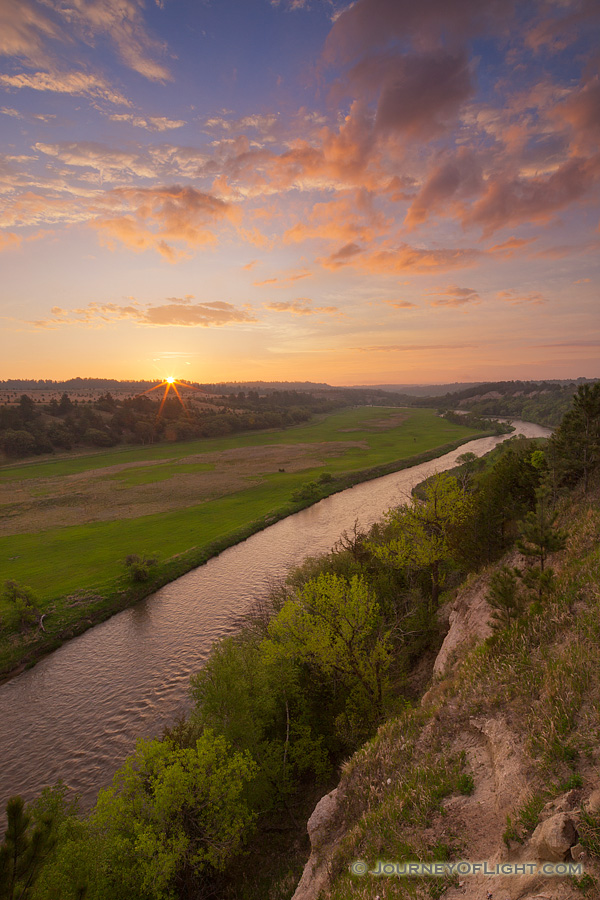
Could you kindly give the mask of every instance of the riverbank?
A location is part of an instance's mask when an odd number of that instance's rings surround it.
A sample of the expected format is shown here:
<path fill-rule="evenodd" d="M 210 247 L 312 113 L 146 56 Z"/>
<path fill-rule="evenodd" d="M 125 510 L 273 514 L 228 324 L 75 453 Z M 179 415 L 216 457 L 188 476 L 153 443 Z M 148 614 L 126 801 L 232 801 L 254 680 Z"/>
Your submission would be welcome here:
<path fill-rule="evenodd" d="M 146 580 L 137 584 L 126 574 L 118 579 L 111 590 L 100 593 L 92 590 L 76 592 L 64 598 L 64 604 L 60 610 L 49 608 L 44 614 L 42 625 L 33 632 L 22 635 L 3 635 L 0 639 L 0 684 L 14 677 L 69 640 L 106 620 L 115 614 L 137 603 L 162 587 L 265 528 L 318 502 L 322 499 L 345 490 L 357 484 L 379 478 L 438 458 L 473 440 L 489 436 L 491 431 L 470 434 L 466 437 L 412 456 L 364 469 L 333 476 L 328 481 L 308 482 L 308 485 L 319 485 L 306 492 L 308 496 L 296 499 L 211 542 L 174 555 L 151 568 Z"/>

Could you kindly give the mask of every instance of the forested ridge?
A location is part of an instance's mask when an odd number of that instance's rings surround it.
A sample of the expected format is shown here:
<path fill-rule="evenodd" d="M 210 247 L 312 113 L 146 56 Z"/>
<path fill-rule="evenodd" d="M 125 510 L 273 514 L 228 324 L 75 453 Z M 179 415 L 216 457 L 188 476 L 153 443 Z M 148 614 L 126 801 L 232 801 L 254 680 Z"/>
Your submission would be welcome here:
<path fill-rule="evenodd" d="M 576 390 L 586 384 L 590 387 L 595 382 L 583 379 L 576 382 L 545 381 L 541 382 L 506 381 L 480 384 L 440 396 L 432 396 L 413 400 L 413 405 L 428 405 L 435 406 L 441 410 L 462 409 L 483 417 L 514 417 L 548 426 L 557 426 L 565 414 L 571 407 Z"/>
<path fill-rule="evenodd" d="M 598 489 L 600 462 L 600 385 L 581 385 L 559 428 L 548 442 L 511 438 L 481 461 L 465 453 L 457 469 L 428 480 L 408 503 L 394 509 L 368 532 L 359 526 L 343 536 L 329 555 L 307 561 L 252 610 L 235 634 L 217 643 L 206 666 L 192 680 L 193 712 L 158 740 L 143 740 L 88 816 L 81 816 L 63 784 L 47 789 L 39 800 L 25 806 L 18 797 L 7 803 L 8 827 L 0 852 L 0 897 L 46 900 L 53 898 L 228 898 L 290 897 L 304 849 L 298 842 L 307 813 L 306 800 L 335 784 L 340 765 L 376 733 L 379 726 L 412 709 L 427 682 L 426 670 L 443 637 L 436 610 L 466 577 L 518 547 L 522 564 L 498 569 L 489 589 L 498 646 L 520 621 L 541 622 L 553 601 L 556 580 L 550 557 L 566 546 L 568 525 L 557 521 L 556 512 L 574 490 L 584 497 Z M 471 780 L 458 756 L 447 760 L 435 788 L 437 798 L 473 789 Z"/>
<path fill-rule="evenodd" d="M 457 408 L 477 418 L 518 417 L 544 425 L 556 426 L 571 406 L 578 383 L 513 381 L 481 384 L 437 396 L 424 396 L 373 388 L 338 388 L 320 384 L 265 382 L 182 385 L 182 401 L 170 393 L 163 405 L 160 382 L 120 382 L 115 380 L 74 378 L 64 382 L 15 380 L 0 382 L 0 396 L 5 402 L 0 405 L 0 449 L 7 460 L 86 449 L 222 436 L 252 430 L 283 427 L 308 421 L 312 416 L 348 405 L 361 405 L 435 407 L 448 416 Z M 96 398 L 78 399 L 75 394 L 103 391 Z M 134 392 L 134 396 L 121 396 L 126 391 Z M 61 396 L 46 397 L 61 390 Z"/>
<path fill-rule="evenodd" d="M 47 403 L 37 403 L 27 394 L 21 394 L 15 403 L 0 405 L 0 448 L 8 459 L 90 448 L 104 448 L 123 445 L 181 441 L 223 436 L 245 431 L 284 427 L 308 421 L 316 413 L 324 413 L 342 406 L 342 402 L 291 391 L 272 393 L 262 397 L 256 392 L 240 392 L 233 397 L 203 396 L 201 407 L 182 390 L 183 402 L 171 394 L 163 403 L 162 396 L 142 394 L 129 398 L 117 399 L 108 391 L 95 400 L 84 401 L 72 400 L 66 390 L 59 399 L 54 398 Z"/>

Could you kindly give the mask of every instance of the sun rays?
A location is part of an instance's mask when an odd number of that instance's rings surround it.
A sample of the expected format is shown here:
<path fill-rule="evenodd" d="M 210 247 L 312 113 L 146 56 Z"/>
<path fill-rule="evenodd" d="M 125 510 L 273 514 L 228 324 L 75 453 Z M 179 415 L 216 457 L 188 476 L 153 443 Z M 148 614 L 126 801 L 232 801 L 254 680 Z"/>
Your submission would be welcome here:
<path fill-rule="evenodd" d="M 188 411 L 178 388 L 183 388 L 192 389 L 190 385 L 178 380 L 174 376 L 169 376 L 163 381 L 144 392 L 145 395 L 164 387 L 164 391 L 156 418 L 158 420 L 162 413 L 165 403 L 170 392 L 172 390 L 177 397 L 184 411 L 188 416 Z"/>

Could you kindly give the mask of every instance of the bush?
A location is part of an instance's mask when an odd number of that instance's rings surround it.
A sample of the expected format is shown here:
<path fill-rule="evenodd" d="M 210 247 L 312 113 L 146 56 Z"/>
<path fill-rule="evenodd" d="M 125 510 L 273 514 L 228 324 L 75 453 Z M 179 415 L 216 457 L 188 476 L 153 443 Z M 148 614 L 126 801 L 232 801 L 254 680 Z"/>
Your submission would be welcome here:
<path fill-rule="evenodd" d="M 144 557 L 137 554 L 129 554 L 125 560 L 125 564 L 134 582 L 141 583 L 147 581 L 151 574 L 152 569 L 156 566 L 158 561 L 156 558 Z"/>
<path fill-rule="evenodd" d="M 3 619 L 3 626 L 9 630 L 14 630 L 18 628 L 23 632 L 38 622 L 40 613 L 37 607 L 37 598 L 31 589 L 12 580 L 6 580 L 0 598 L 4 602 L 5 612 Z"/>

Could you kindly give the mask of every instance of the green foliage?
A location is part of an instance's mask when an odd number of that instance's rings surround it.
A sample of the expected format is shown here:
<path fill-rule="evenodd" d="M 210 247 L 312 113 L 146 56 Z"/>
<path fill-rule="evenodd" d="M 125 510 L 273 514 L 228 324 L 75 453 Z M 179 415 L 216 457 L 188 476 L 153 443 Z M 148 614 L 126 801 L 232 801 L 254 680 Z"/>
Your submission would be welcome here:
<path fill-rule="evenodd" d="M 18 796 L 9 799 L 6 808 L 7 826 L 4 839 L 0 847 L 0 899 L 5 900 L 29 900 L 35 896 L 35 886 L 39 875 L 49 855 L 55 847 L 58 831 L 64 819 L 71 811 L 65 799 L 66 788 L 60 783 L 55 789 L 46 788 L 37 802 L 31 808 L 26 808 L 23 799 Z"/>
<path fill-rule="evenodd" d="M 471 497 L 462 491 L 455 478 L 446 474 L 441 474 L 426 483 L 423 499 L 415 497 L 411 503 L 390 511 L 388 518 L 395 536 L 382 547 L 374 547 L 374 553 L 388 563 L 410 571 L 427 570 L 430 578 L 430 594 L 432 607 L 437 604 L 441 587 L 445 579 L 445 567 L 454 559 L 454 550 L 459 541 L 461 527 L 469 515 L 472 504 Z"/>
<path fill-rule="evenodd" d="M 1 627 L 9 631 L 18 629 L 24 632 L 37 623 L 39 618 L 38 599 L 31 588 L 20 584 L 13 580 L 6 580 L 0 595 L 3 608 Z"/>
<path fill-rule="evenodd" d="M 148 580 L 152 574 L 152 570 L 158 564 L 158 560 L 153 557 L 145 557 L 138 554 L 129 554 L 125 560 L 125 564 L 134 582 L 144 582 Z"/>
<path fill-rule="evenodd" d="M 28 431 L 21 429 L 6 429 L 1 436 L 1 446 L 7 456 L 15 458 L 26 456 L 33 453 L 35 449 L 35 437 Z"/>
<path fill-rule="evenodd" d="M 550 460 L 554 473 L 555 481 L 559 484 L 571 485 L 581 480 L 587 493 L 592 473 L 597 469 L 600 459 L 600 381 L 592 385 L 581 385 L 574 396 L 572 409 L 567 412 L 550 442 Z"/>
<path fill-rule="evenodd" d="M 492 575 L 488 594 L 486 598 L 493 611 L 492 616 L 494 627 L 501 628 L 509 625 L 523 614 L 525 606 L 524 599 L 519 590 L 518 578 L 514 570 L 506 566 L 504 566 Z"/>
<path fill-rule="evenodd" d="M 536 493 L 543 473 L 533 465 L 532 459 L 537 446 L 534 442 L 519 438 L 511 438 L 490 454 L 489 466 L 474 478 L 472 490 L 472 513 L 465 521 L 461 529 L 458 556 L 471 569 L 497 559 L 514 541 L 516 534 L 516 522 L 535 507 Z"/>
<path fill-rule="evenodd" d="M 288 660 L 307 665 L 315 676 L 337 679 L 348 694 L 348 702 L 339 722 L 340 728 L 353 733 L 358 729 L 363 730 L 365 722 L 371 725 L 381 718 L 390 657 L 389 635 L 385 629 L 379 606 L 372 592 L 360 576 L 353 576 L 350 580 L 334 575 L 323 574 L 304 585 L 294 598 L 288 600 L 270 625 L 269 639 L 264 646 L 264 651 L 271 660 Z"/>
<path fill-rule="evenodd" d="M 579 836 L 579 841 L 586 851 L 592 855 L 600 858 L 600 814 L 594 814 L 582 808 L 580 822 L 578 830 Z"/>
<path fill-rule="evenodd" d="M 322 497 L 321 487 L 319 483 L 312 481 L 304 484 L 292 492 L 291 498 L 293 502 L 308 501 L 314 501 Z"/>
<path fill-rule="evenodd" d="M 258 770 L 249 794 L 253 808 L 263 811 L 283 800 L 297 788 L 298 779 L 308 772 L 319 779 L 329 772 L 329 758 L 311 713 L 308 692 L 301 689 L 301 673 L 291 663 L 285 666 L 272 664 L 263 653 L 263 638 L 246 630 L 238 635 L 226 638 L 214 646 L 209 662 L 191 678 L 191 694 L 196 706 L 191 720 L 194 729 L 210 728 L 222 735 L 233 745 L 249 751 L 257 762 Z"/>
<path fill-rule="evenodd" d="M 177 897 L 204 897 L 209 893 L 216 873 L 223 870 L 233 854 L 237 853 L 253 826 L 254 818 L 245 799 L 245 790 L 255 776 L 256 767 L 248 753 L 233 751 L 224 738 L 205 731 L 190 748 L 179 748 L 170 741 L 139 740 L 135 753 L 116 774 L 111 788 L 100 792 L 96 806 L 87 822 L 69 822 L 63 829 L 57 854 L 42 874 L 35 900 L 46 900 L 58 896 L 65 900 L 74 900 L 84 896 L 89 900 L 168 900 Z"/>
<path fill-rule="evenodd" d="M 523 555 L 534 558 L 539 561 L 540 572 L 543 573 L 545 564 L 548 554 L 564 549 L 566 538 L 566 532 L 555 527 L 557 513 L 551 511 L 549 493 L 546 489 L 542 489 L 537 492 L 537 501 L 535 512 L 529 512 L 520 526 L 517 547 Z"/>
<path fill-rule="evenodd" d="M 597 886 L 597 882 L 595 878 L 587 872 L 580 878 L 573 876 L 573 885 L 580 890 L 587 896 L 593 896 L 596 894 Z"/>

